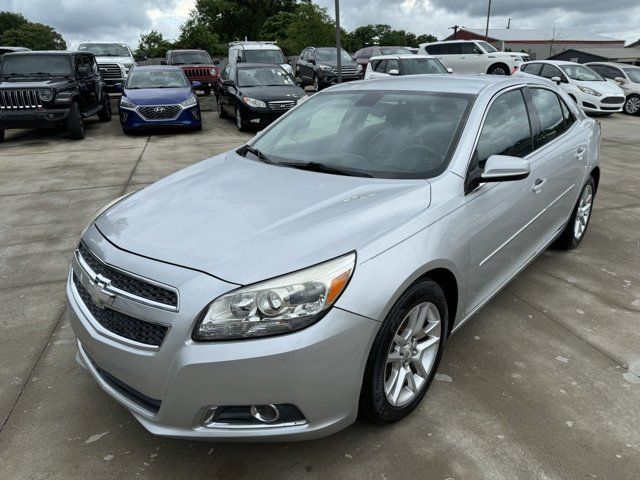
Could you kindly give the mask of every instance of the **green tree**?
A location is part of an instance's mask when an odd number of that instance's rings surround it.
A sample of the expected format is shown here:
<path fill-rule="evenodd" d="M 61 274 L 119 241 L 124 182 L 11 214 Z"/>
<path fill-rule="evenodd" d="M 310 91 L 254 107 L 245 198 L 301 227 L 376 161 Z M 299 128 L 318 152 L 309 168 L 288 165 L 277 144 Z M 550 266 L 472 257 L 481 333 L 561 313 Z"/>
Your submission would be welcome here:
<path fill-rule="evenodd" d="M 35 50 L 64 50 L 67 48 L 66 43 L 60 34 L 55 31 L 52 27 L 39 23 L 33 23 L 29 22 L 17 27 L 4 31 L 0 37 L 0 44 L 26 47 Z"/>
<path fill-rule="evenodd" d="M 17 28 L 29 23 L 27 19 L 21 14 L 7 11 L 0 11 L 0 37 L 6 31 L 12 29 Z"/>
<path fill-rule="evenodd" d="M 171 42 L 165 39 L 161 33 L 155 30 L 152 30 L 146 34 L 141 34 L 140 37 L 137 49 L 138 51 L 145 52 L 148 57 L 164 57 L 167 51 L 172 48 Z"/>
<path fill-rule="evenodd" d="M 296 21 L 296 14 L 291 12 L 286 12 L 282 11 L 268 18 L 264 23 L 262 27 L 260 37 L 263 39 L 267 39 L 282 42 L 287 38 L 288 34 L 287 32 L 290 25 Z"/>
<path fill-rule="evenodd" d="M 437 37 L 433 35 L 429 34 L 422 34 L 417 37 L 417 44 L 436 42 L 437 41 Z"/>
<path fill-rule="evenodd" d="M 174 45 L 180 48 L 195 49 L 203 49 L 210 53 L 211 56 L 224 55 L 228 52 L 225 45 L 221 45 L 218 35 L 214 33 L 194 16 L 193 16 L 180 27 L 181 31 L 180 36 Z"/>
<path fill-rule="evenodd" d="M 305 2 L 298 5 L 295 15 L 295 20 L 290 23 L 286 31 L 286 39 L 279 43 L 287 55 L 294 55 L 300 53 L 305 47 L 312 46 L 330 46 L 335 45 L 335 24 L 328 14 L 326 9 L 314 4 L 310 2 Z"/>

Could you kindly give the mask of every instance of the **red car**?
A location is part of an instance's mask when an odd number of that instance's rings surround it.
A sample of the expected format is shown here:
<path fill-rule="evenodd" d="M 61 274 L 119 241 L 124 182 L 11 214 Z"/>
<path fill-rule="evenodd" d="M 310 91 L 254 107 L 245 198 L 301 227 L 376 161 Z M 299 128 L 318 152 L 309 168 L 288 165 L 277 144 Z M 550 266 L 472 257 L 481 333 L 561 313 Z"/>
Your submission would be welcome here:
<path fill-rule="evenodd" d="M 199 81 L 206 95 L 209 95 L 213 87 L 219 76 L 220 70 L 218 66 L 219 62 L 217 59 L 212 60 L 208 53 L 203 50 L 171 50 L 167 52 L 165 59 L 161 64 L 170 65 L 176 65 L 181 67 L 189 81 Z"/>

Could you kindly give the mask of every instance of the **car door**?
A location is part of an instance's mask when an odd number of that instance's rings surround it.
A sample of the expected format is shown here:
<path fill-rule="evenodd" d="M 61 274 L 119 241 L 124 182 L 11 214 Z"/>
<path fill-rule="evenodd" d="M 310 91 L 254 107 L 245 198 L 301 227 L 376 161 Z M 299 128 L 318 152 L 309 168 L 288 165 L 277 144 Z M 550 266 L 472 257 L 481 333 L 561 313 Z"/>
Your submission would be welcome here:
<path fill-rule="evenodd" d="M 572 96 L 572 98 L 578 99 L 581 97 L 582 93 L 576 85 L 570 81 L 566 75 L 556 66 L 548 63 L 544 63 L 542 68 L 540 72 L 540 77 L 546 78 L 550 80 L 553 78 L 560 78 L 561 83 L 558 86 Z"/>
<path fill-rule="evenodd" d="M 223 85 L 226 80 L 235 80 L 235 75 L 232 76 L 232 72 L 235 72 L 235 66 L 230 64 L 226 66 L 221 75 L 221 82 L 219 92 L 219 100 L 221 103 L 222 109 L 228 113 L 236 113 L 231 111 L 231 103 L 232 98 L 231 95 L 231 91 L 234 87 Z"/>
<path fill-rule="evenodd" d="M 74 73 L 78 87 L 79 94 L 78 97 L 78 103 L 81 111 L 84 112 L 89 110 L 95 105 L 95 101 L 92 97 L 91 86 L 91 81 L 89 71 L 89 65 L 86 60 L 86 56 L 79 54 L 74 56 Z"/>
<path fill-rule="evenodd" d="M 92 72 L 92 76 L 95 81 L 95 88 L 96 102 L 100 103 L 102 98 L 104 94 L 105 84 L 101 76 L 100 71 L 94 56 L 92 55 L 87 56 Z"/>
<path fill-rule="evenodd" d="M 623 71 L 619 68 L 612 66 L 607 65 L 601 74 L 607 81 L 619 87 L 624 91 L 625 95 L 631 93 L 629 87 L 624 83 L 620 83 L 614 79 L 621 78 L 626 79 L 626 76 Z"/>
<path fill-rule="evenodd" d="M 300 80 L 307 84 L 308 81 L 308 69 L 307 64 L 309 49 L 302 50 L 302 52 L 297 62 L 297 74 Z"/>
<path fill-rule="evenodd" d="M 482 184 L 465 195 L 465 217 L 475 224 L 473 237 L 470 241 L 470 263 L 466 304 L 468 313 L 474 310 L 512 277 L 531 256 L 539 241 L 529 234 L 529 229 L 539 210 L 539 198 L 531 189 L 538 175 L 537 168 L 533 163 L 529 177 L 521 180 Z M 497 94 L 488 107 L 477 141 L 469 169 L 469 176 L 476 174 L 483 169 L 487 159 L 492 155 L 507 155 L 526 158 L 533 152 L 533 131 L 532 120 L 526 107 L 524 88 L 516 87 Z"/>
<path fill-rule="evenodd" d="M 460 55 L 458 59 L 460 66 L 460 72 L 469 73 L 486 73 L 484 53 L 474 42 L 466 42 L 464 43 L 460 43 Z"/>
<path fill-rule="evenodd" d="M 539 237 L 541 245 L 551 240 L 565 224 L 572 211 L 586 174 L 589 140 L 589 131 L 580 126 L 567 104 L 551 89 L 536 86 L 527 88 L 530 109 L 535 117 L 534 151 L 530 158 L 536 172 L 533 188 L 534 193 L 543 202 L 537 206 L 540 217 L 532 227 L 532 233 Z"/>

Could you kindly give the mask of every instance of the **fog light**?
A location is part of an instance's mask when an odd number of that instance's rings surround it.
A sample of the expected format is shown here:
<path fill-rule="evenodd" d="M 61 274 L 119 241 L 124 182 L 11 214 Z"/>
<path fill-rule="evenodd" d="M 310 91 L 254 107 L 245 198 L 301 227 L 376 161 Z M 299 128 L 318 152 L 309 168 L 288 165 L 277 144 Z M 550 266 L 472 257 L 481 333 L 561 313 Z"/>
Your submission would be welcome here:
<path fill-rule="evenodd" d="M 260 118 L 253 118 L 255 119 L 251 119 L 250 122 L 251 123 L 260 123 Z"/>
<path fill-rule="evenodd" d="M 265 423 L 270 423 L 274 422 L 278 420 L 280 416 L 280 412 L 276 406 L 272 404 L 266 405 L 252 405 L 250 408 L 250 412 L 253 417 L 259 421 Z"/>

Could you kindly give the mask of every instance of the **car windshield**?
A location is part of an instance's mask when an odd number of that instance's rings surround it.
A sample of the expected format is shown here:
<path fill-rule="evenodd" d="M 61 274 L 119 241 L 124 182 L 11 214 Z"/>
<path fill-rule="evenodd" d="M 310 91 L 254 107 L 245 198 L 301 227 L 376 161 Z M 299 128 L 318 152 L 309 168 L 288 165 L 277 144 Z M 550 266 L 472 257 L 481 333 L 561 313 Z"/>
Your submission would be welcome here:
<path fill-rule="evenodd" d="M 133 89 L 166 88 L 181 88 L 188 87 L 190 84 L 182 72 L 178 70 L 161 69 L 155 70 L 147 70 L 134 68 L 129 75 L 127 82 L 126 88 Z"/>
<path fill-rule="evenodd" d="M 623 70 L 632 82 L 639 83 L 640 83 L 640 68 L 623 68 Z"/>
<path fill-rule="evenodd" d="M 71 63 L 69 57 L 64 55 L 18 55 L 20 56 L 5 55 L 2 60 L 0 71 L 3 76 L 35 75 L 50 76 L 61 75 L 63 76 L 72 75 Z"/>
<path fill-rule="evenodd" d="M 581 81 L 605 81 L 599 74 L 587 67 L 581 65 L 575 64 L 560 64 L 559 67 L 568 77 L 574 80 Z"/>
<path fill-rule="evenodd" d="M 296 85 L 294 81 L 288 73 L 278 66 L 271 67 L 256 67 L 238 68 L 238 87 L 269 86 Z"/>
<path fill-rule="evenodd" d="M 248 63 L 263 63 L 282 64 L 286 63 L 283 53 L 279 50 L 273 49 L 257 49 L 253 50 L 244 50 L 244 60 Z"/>
<path fill-rule="evenodd" d="M 337 62 L 337 52 L 335 48 L 317 48 L 316 51 L 316 60 L 320 62 L 330 62 L 334 63 Z M 345 51 L 341 49 L 341 58 L 342 62 L 352 62 L 351 56 Z"/>
<path fill-rule="evenodd" d="M 193 52 L 175 52 L 171 53 L 171 64 L 176 65 L 180 65 L 189 64 L 193 65 L 198 64 L 211 64 L 212 62 L 207 52 L 201 51 L 195 51 Z"/>
<path fill-rule="evenodd" d="M 383 55 L 391 55 L 408 54 L 412 53 L 408 48 L 402 47 L 380 47 L 380 50 Z"/>
<path fill-rule="evenodd" d="M 320 166 L 325 168 L 380 178 L 430 178 L 438 175 L 444 171 L 454 150 L 461 130 L 474 99 L 474 95 L 432 92 L 362 91 L 347 92 L 328 92 L 313 96 L 255 139 L 251 145 L 272 162 L 278 163 Z"/>
<path fill-rule="evenodd" d="M 111 43 L 94 43 L 96 44 L 90 43 L 92 44 L 81 44 L 78 49 L 80 51 L 88 52 L 92 53 L 96 56 L 130 57 L 131 55 L 129 50 L 125 44 Z"/>
<path fill-rule="evenodd" d="M 480 42 L 476 42 L 488 53 L 490 53 L 500 51 L 492 45 L 487 42 L 483 41 L 478 41 Z"/>
<path fill-rule="evenodd" d="M 405 58 L 401 59 L 403 71 L 403 74 L 407 75 L 424 74 L 446 74 L 448 73 L 446 69 L 439 60 L 428 58 Z"/>

